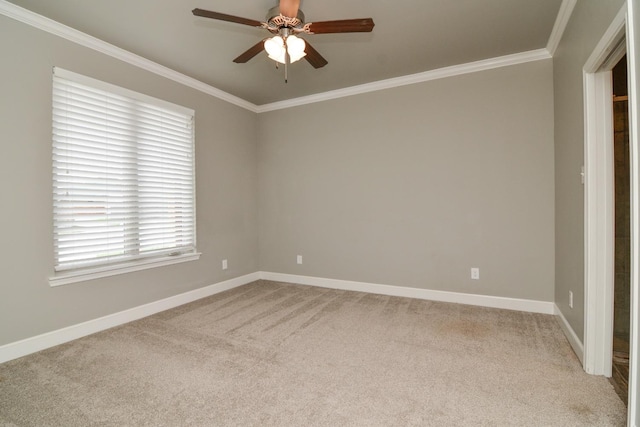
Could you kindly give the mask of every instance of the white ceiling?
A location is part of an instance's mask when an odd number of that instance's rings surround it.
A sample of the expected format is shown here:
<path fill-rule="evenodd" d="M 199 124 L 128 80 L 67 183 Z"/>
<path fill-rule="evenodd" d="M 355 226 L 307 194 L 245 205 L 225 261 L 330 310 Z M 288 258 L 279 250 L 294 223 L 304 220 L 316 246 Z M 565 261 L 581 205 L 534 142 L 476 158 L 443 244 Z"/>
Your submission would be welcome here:
<path fill-rule="evenodd" d="M 325 68 L 315 69 L 304 60 L 289 66 L 289 82 L 285 84 L 282 66 L 278 71 L 264 52 L 245 64 L 232 63 L 233 59 L 269 34 L 266 30 L 193 16 L 190 10 L 200 8 L 263 21 L 268 10 L 277 4 L 277 0 L 8 0 L 13 3 L 151 60 L 257 105 L 264 104 L 495 57 L 545 48 L 563 0 L 302 0 L 301 5 L 307 22 L 372 17 L 375 23 L 373 33 L 325 34 L 303 36 L 330 62 Z"/>

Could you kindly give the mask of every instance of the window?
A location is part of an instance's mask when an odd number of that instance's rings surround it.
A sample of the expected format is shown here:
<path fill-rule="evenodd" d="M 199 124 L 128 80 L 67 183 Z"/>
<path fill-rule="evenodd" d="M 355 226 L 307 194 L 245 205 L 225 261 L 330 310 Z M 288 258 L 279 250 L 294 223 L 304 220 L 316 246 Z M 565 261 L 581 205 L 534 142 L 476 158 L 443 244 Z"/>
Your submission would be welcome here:
<path fill-rule="evenodd" d="M 53 78 L 53 190 L 55 271 L 84 274 L 94 271 L 116 270 L 120 267 L 151 264 L 162 259 L 180 258 L 195 253 L 194 115 L 194 111 L 70 72 L 56 67 Z"/>

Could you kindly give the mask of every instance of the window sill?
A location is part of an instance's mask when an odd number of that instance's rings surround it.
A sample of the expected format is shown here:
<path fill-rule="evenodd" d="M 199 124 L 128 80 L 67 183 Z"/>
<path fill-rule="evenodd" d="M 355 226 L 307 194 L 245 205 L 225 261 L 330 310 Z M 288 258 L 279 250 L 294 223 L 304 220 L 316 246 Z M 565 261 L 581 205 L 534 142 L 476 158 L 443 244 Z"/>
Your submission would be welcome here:
<path fill-rule="evenodd" d="M 167 256 L 160 258 L 140 260 L 113 265 L 59 273 L 49 278 L 49 285 L 52 287 L 75 283 L 137 271 L 179 263 L 198 260 L 200 257 L 201 253 L 189 253 L 176 256 Z"/>

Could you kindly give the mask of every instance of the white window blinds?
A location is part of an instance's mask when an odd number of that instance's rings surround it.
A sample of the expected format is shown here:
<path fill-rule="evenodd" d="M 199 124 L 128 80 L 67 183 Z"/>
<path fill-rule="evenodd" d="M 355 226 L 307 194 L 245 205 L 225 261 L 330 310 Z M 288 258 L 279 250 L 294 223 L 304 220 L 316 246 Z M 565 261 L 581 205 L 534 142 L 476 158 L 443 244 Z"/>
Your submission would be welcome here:
<path fill-rule="evenodd" d="M 55 67 L 53 81 L 53 189 L 55 269 L 59 271 L 130 261 L 143 258 L 176 255 L 195 251 L 194 114 L 191 110 L 66 71 Z"/>

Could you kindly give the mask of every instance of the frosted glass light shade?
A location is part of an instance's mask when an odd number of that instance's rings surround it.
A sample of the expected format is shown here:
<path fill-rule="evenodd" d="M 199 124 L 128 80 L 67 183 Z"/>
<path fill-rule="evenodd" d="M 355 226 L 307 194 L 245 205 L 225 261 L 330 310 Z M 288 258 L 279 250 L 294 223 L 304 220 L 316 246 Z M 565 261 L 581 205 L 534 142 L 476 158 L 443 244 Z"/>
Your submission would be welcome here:
<path fill-rule="evenodd" d="M 279 36 L 275 36 L 275 37 L 268 39 L 264 42 L 264 46 L 269 58 L 281 63 L 285 63 L 285 49 L 284 40 Z"/>
<path fill-rule="evenodd" d="M 306 45 L 304 40 L 294 35 L 290 35 L 286 40 L 287 49 L 292 63 L 298 61 L 306 55 L 305 50 Z"/>

